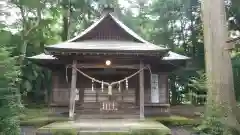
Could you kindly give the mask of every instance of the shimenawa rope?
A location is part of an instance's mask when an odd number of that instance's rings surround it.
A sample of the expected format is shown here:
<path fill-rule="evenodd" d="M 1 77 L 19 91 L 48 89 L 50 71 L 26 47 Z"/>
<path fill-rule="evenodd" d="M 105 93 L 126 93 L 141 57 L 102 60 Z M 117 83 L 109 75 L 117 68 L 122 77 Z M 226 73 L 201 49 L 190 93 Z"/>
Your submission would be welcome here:
<path fill-rule="evenodd" d="M 102 84 L 102 86 L 105 85 L 109 86 L 108 87 L 108 94 L 111 95 L 112 95 L 112 86 L 118 84 L 119 84 L 125 81 L 128 82 L 128 78 L 129 79 L 140 73 L 142 71 L 147 68 L 149 70 L 150 74 L 152 74 L 151 70 L 149 66 L 146 66 L 142 68 L 136 72 L 129 76 L 124 78 L 125 79 L 121 79 L 121 80 L 110 83 L 96 79 L 88 75 L 82 71 L 80 69 L 76 68 L 75 69 L 80 73 L 87 78 L 89 78 L 89 79 L 93 81 L 91 82 L 96 82 Z M 66 66 L 66 80 L 68 83 L 68 71 L 67 73 L 68 68 L 72 67 L 73 68 L 75 68 L 74 67 L 70 65 Z"/>

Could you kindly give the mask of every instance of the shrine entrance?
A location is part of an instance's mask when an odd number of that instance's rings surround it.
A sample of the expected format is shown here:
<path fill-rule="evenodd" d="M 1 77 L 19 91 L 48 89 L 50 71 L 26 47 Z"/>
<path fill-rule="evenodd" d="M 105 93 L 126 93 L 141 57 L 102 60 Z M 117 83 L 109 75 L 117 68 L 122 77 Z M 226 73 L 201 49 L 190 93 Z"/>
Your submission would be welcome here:
<path fill-rule="evenodd" d="M 111 94 L 109 94 L 109 88 L 107 85 L 103 85 L 100 83 L 92 83 L 92 88 L 89 88 L 89 84 L 86 83 L 86 87 L 84 90 L 83 102 L 81 106 L 80 110 L 76 110 L 79 114 L 80 118 L 114 118 L 139 118 L 139 114 L 137 109 L 137 105 L 136 96 L 136 88 L 134 88 L 134 82 L 136 78 L 134 78 L 129 80 L 131 83 L 129 87 L 128 81 L 126 82 L 117 84 L 112 86 L 111 90 Z M 100 70 L 99 72 L 95 72 L 94 74 L 89 73 L 90 75 L 96 77 L 94 78 L 98 80 L 102 80 L 105 82 L 114 82 L 123 79 L 130 73 L 126 72 L 119 72 L 111 73 L 103 71 Z"/>

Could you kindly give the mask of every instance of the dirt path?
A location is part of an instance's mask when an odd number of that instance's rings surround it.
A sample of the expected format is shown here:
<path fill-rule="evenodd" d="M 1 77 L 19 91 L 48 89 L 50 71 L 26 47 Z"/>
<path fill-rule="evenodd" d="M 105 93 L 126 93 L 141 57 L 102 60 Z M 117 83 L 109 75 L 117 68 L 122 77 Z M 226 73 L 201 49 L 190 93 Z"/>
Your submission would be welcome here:
<path fill-rule="evenodd" d="M 172 135 L 193 135 L 190 130 L 191 129 L 187 129 L 182 127 L 170 127 L 171 131 L 172 131 Z"/>

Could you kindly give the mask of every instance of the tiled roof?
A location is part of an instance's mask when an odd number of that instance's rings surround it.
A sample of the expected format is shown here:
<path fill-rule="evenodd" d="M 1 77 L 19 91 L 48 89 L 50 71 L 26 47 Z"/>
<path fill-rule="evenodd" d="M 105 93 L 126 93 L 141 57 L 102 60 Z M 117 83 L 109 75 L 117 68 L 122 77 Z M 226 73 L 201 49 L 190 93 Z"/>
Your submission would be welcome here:
<path fill-rule="evenodd" d="M 97 50 L 102 51 L 100 50 L 111 51 L 146 51 L 163 50 L 167 50 L 169 49 L 165 48 L 149 43 L 142 43 L 127 41 L 107 41 L 99 40 L 101 41 L 88 40 L 90 41 L 76 42 L 66 42 L 54 45 L 49 46 L 46 48 L 51 49 L 59 49 L 78 50 Z"/>

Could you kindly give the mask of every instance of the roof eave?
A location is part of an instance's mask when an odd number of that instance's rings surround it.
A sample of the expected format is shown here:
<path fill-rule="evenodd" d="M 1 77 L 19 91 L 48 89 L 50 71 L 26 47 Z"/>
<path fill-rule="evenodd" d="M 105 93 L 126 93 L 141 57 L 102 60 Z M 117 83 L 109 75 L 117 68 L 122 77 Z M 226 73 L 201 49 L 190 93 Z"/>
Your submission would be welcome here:
<path fill-rule="evenodd" d="M 186 61 L 191 60 L 191 58 L 187 58 L 181 59 L 175 58 L 177 59 L 163 59 L 163 61 Z"/>
<path fill-rule="evenodd" d="M 140 53 L 149 53 L 154 52 L 152 53 L 157 52 L 167 52 L 171 50 L 167 48 L 152 50 L 117 50 L 101 49 L 82 49 L 66 48 L 61 48 L 49 47 L 44 48 L 51 53 L 52 52 L 59 52 L 74 53 L 76 52 L 81 53 L 81 52 L 84 53 L 90 52 L 95 53 L 109 53 L 113 52 L 114 54 L 114 52 L 119 53 L 133 53 L 131 52 Z"/>

